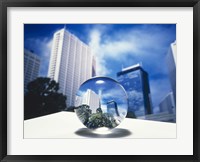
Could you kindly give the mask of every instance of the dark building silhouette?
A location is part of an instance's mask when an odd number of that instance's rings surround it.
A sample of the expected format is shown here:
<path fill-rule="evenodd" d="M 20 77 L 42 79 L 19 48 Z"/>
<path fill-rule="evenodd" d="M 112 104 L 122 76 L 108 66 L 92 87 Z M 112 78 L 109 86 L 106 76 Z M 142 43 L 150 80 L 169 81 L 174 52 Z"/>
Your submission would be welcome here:
<path fill-rule="evenodd" d="M 119 83 L 123 86 L 127 93 L 128 97 L 128 110 L 127 117 L 133 118 L 136 117 L 144 116 L 152 113 L 151 106 L 150 91 L 149 84 L 148 73 L 145 71 L 143 69 L 140 65 L 141 64 L 137 64 L 126 68 L 123 68 L 122 71 L 118 72 L 117 75 L 117 79 Z"/>

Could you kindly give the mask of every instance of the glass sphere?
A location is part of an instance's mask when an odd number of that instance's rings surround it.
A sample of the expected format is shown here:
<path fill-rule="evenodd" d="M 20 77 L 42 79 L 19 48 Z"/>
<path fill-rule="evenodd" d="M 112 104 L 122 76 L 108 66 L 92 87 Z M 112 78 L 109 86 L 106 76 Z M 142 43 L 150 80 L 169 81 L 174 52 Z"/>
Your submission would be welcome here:
<path fill-rule="evenodd" d="M 110 78 L 106 77 L 94 77 L 84 82 L 80 87 L 77 93 L 76 94 L 75 107 L 75 111 L 77 115 L 80 120 L 87 128 L 95 130 L 104 128 L 108 130 L 117 127 L 127 115 L 128 104 L 127 95 L 123 87 L 116 81 Z"/>

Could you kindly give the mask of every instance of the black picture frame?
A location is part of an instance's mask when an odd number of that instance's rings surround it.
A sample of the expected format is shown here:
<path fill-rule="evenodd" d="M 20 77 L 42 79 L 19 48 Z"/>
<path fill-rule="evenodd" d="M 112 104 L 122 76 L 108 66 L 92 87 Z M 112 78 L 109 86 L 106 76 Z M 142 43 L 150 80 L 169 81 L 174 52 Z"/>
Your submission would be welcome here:
<path fill-rule="evenodd" d="M 47 0 L 0 0 L 0 25 L 1 23 L 0 32 L 0 52 L 1 50 L 0 57 L 0 116 L 0 156 L 1 161 L 15 162 L 24 161 L 34 161 L 38 162 L 43 161 L 69 161 L 67 162 L 76 161 L 139 161 L 175 161 L 179 160 L 184 161 L 199 161 L 199 149 L 199 138 L 200 134 L 199 132 L 200 122 L 199 99 L 199 82 L 200 54 L 200 4 L 199 0 L 112 0 Z M 116 156 L 106 155 L 100 155 L 96 156 L 92 155 L 87 156 L 85 155 L 64 155 L 60 156 L 56 155 L 52 155 L 48 156 L 44 155 L 7 155 L 7 89 L 7 34 L 7 7 L 193 7 L 193 71 L 194 69 L 193 76 L 193 118 L 193 155 L 154 155 L 152 156 L 148 155 L 144 156 L 136 155 L 120 155 Z"/>

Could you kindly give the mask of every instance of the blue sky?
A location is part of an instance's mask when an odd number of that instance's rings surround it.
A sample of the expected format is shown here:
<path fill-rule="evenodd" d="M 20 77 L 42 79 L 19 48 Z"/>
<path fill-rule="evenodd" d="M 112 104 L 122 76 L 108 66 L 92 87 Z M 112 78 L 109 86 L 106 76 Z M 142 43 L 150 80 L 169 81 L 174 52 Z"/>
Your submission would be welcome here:
<path fill-rule="evenodd" d="M 122 67 L 127 67 L 138 63 L 142 63 L 143 68 L 149 75 L 150 87 L 153 105 L 156 107 L 171 89 L 168 76 L 167 66 L 165 61 L 165 57 L 171 43 L 176 40 L 176 24 L 66 24 L 66 28 L 93 49 L 97 62 L 97 74 L 103 76 L 108 76 L 116 79 L 116 73 L 120 71 Z M 24 44 L 25 48 L 32 50 L 41 57 L 40 76 L 46 76 L 47 74 L 50 55 L 53 33 L 64 27 L 64 24 L 26 24 L 24 27 Z M 155 112 L 158 110 L 155 108 Z"/>

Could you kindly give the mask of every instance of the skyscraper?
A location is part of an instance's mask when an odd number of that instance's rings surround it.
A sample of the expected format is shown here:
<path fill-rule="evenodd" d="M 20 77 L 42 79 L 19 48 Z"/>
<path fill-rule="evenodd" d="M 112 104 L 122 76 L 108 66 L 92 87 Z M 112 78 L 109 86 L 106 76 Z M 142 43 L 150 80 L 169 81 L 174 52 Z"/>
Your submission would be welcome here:
<path fill-rule="evenodd" d="M 81 84 L 85 81 L 93 76 L 92 74 L 95 74 L 95 68 L 94 59 L 90 48 L 84 43 L 64 28 L 54 33 L 53 40 L 50 62 L 49 67 L 48 76 L 58 82 L 60 87 L 59 91 L 65 95 L 67 96 L 67 106 L 74 106 L 76 92 Z"/>
<path fill-rule="evenodd" d="M 117 73 L 117 78 L 119 82 L 125 89 L 127 93 L 128 97 L 128 112 L 127 117 L 132 117 L 135 115 L 136 117 L 143 116 L 147 114 L 151 114 L 152 112 L 151 108 L 150 93 L 149 82 L 148 77 L 148 73 L 144 71 L 140 64 L 138 64 L 125 68 L 123 68 L 122 71 L 121 71 Z"/>
<path fill-rule="evenodd" d="M 32 81 L 38 77 L 40 65 L 40 59 L 38 55 L 37 57 L 37 55 L 32 52 L 34 51 L 30 51 L 26 49 L 24 49 L 24 91 L 26 94 L 27 88 L 27 86 L 30 81 Z"/>
<path fill-rule="evenodd" d="M 117 104 L 115 101 L 111 100 L 112 101 L 108 101 L 107 104 L 107 112 L 111 114 L 116 114 L 116 116 L 120 116 L 118 111 Z"/>
<path fill-rule="evenodd" d="M 93 91 L 89 89 L 88 89 L 84 95 L 83 97 L 82 104 L 84 105 L 88 105 L 89 107 L 92 111 L 92 113 L 96 113 L 97 108 L 100 108 L 100 100 L 98 94 L 97 94 Z"/>
<path fill-rule="evenodd" d="M 172 42 L 167 53 L 166 58 L 167 65 L 169 74 L 169 77 L 171 85 L 172 90 L 174 97 L 175 105 L 176 107 L 176 57 L 177 53 L 176 48 L 177 50 L 176 42 L 176 40 L 173 44 Z"/>
<path fill-rule="evenodd" d="M 173 113 L 175 114 L 175 106 L 173 94 L 171 91 L 170 93 L 168 93 L 166 97 L 162 100 L 160 104 L 159 103 L 160 112 L 164 112 Z"/>

